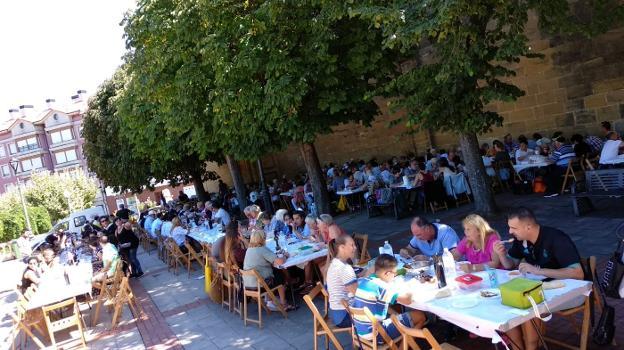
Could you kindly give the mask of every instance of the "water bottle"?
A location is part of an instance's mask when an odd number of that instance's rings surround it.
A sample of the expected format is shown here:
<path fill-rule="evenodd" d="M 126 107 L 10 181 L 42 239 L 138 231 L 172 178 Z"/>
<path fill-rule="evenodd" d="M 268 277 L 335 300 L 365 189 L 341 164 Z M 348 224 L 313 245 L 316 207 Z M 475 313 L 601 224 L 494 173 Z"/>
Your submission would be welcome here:
<path fill-rule="evenodd" d="M 491 288 L 497 288 L 498 286 L 498 281 L 496 269 L 492 268 L 487 264 L 485 264 L 485 269 L 486 269 L 490 285 Z"/>
<path fill-rule="evenodd" d="M 434 270 L 436 277 L 438 281 L 438 288 L 443 288 L 447 286 L 446 278 L 444 268 L 443 260 L 442 256 L 436 255 L 434 257 L 433 255 L 434 266 Z"/>
<path fill-rule="evenodd" d="M 453 284 L 457 275 L 456 273 L 455 260 L 452 254 L 448 248 L 444 248 L 442 256 L 443 266 L 444 264 L 444 272 L 446 279 L 449 284 Z"/>
<path fill-rule="evenodd" d="M 388 241 L 385 241 L 383 248 L 384 253 L 389 255 L 393 256 L 393 249 L 391 245 L 390 245 Z"/>

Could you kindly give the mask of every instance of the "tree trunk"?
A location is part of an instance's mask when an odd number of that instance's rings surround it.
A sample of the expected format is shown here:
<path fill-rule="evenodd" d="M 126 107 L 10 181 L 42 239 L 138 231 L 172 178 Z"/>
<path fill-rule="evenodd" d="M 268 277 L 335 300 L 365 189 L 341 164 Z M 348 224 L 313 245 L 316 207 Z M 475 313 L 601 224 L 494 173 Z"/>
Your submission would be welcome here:
<path fill-rule="evenodd" d="M 245 185 L 240 169 L 239 163 L 230 155 L 226 155 L 226 160 L 233 182 L 234 186 L 237 196 L 241 213 L 243 213 L 244 209 L 247 205 L 247 195 Z"/>
<path fill-rule="evenodd" d="M 312 187 L 317 214 L 331 214 L 329 195 L 324 175 L 322 172 L 319 160 L 313 143 L 301 143 L 300 149 Z"/>
<path fill-rule="evenodd" d="M 459 139 L 462 150 L 464 160 L 466 167 L 465 171 L 470 183 L 475 203 L 475 211 L 485 216 L 493 215 L 498 209 L 495 202 L 490 177 L 488 176 L 480 154 L 478 139 L 476 133 L 461 133 Z"/>
<path fill-rule="evenodd" d="M 259 157 L 257 160 L 257 165 L 259 177 L 260 191 L 260 196 L 262 197 L 264 205 L 264 209 L 263 211 L 269 214 L 273 214 L 273 207 L 270 194 L 266 185 L 266 181 L 264 175 L 264 170 L 262 161 Z"/>
<path fill-rule="evenodd" d="M 199 201 L 204 201 L 208 200 L 208 195 L 204 187 L 203 182 L 201 178 L 201 176 L 198 172 L 197 174 L 193 173 L 192 176 L 192 180 L 196 193 L 197 197 Z"/>

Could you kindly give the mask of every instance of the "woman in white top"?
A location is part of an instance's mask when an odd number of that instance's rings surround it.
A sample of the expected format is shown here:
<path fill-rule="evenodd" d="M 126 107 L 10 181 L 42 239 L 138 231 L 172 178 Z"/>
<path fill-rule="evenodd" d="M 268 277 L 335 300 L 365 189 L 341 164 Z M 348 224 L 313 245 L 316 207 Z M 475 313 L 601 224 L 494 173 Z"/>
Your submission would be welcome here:
<path fill-rule="evenodd" d="M 330 253 L 333 257 L 327 272 L 326 280 L 329 297 L 329 315 L 333 323 L 338 327 L 347 327 L 351 325 L 351 320 L 347 312 L 342 304 L 342 300 L 348 300 L 354 295 L 357 288 L 357 276 L 352 266 L 348 263 L 350 259 L 354 259 L 357 248 L 352 237 L 348 235 L 342 235 L 330 241 L 329 245 Z"/>
<path fill-rule="evenodd" d="M 620 151 L 624 151 L 624 142 L 618 139 L 617 133 L 613 132 L 609 132 L 607 135 L 607 140 L 604 144 L 600 156 L 599 163 L 602 165 L 624 163 L 624 155 L 619 155 Z"/>

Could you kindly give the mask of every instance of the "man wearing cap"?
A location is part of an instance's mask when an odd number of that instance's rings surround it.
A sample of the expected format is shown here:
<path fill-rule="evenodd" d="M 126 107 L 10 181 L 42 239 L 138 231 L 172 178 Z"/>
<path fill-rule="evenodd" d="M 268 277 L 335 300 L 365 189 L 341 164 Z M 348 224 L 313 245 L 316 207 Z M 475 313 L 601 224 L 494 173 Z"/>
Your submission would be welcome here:
<path fill-rule="evenodd" d="M 148 213 L 147 217 L 145 219 L 143 227 L 145 231 L 149 233 L 152 238 L 156 238 L 155 237 L 152 233 L 151 227 L 152 228 L 153 223 L 156 218 L 156 214 L 154 210 L 149 210 Z"/>

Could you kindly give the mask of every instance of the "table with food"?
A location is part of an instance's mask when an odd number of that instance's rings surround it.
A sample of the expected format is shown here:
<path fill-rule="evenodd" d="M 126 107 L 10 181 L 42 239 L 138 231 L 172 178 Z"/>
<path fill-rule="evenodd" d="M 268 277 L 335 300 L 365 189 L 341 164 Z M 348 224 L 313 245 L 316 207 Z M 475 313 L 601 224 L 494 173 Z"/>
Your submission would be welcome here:
<path fill-rule="evenodd" d="M 524 275 L 517 271 L 493 269 L 483 265 L 474 265 L 464 262 L 457 262 L 453 272 L 441 275 L 439 266 L 433 260 L 425 258 L 409 259 L 396 255 L 399 262 L 398 275 L 392 285 L 398 293 L 410 292 L 414 296 L 411 304 L 405 306 L 418 310 L 430 312 L 478 336 L 490 338 L 494 344 L 502 341 L 500 334 L 507 331 L 536 317 L 536 307 L 538 315 L 550 314 L 550 310 L 559 310 L 562 306 L 589 295 L 592 289 L 592 282 L 569 279 L 562 280 L 542 281 L 543 277 L 529 274 Z M 525 284 L 534 285 L 535 293 L 528 294 L 536 297 L 534 307 L 523 293 L 517 294 L 518 290 Z M 520 308 L 515 303 L 525 305 Z"/>
<path fill-rule="evenodd" d="M 546 167 L 554 163 L 548 158 L 544 156 L 538 155 L 529 155 L 527 160 L 523 161 L 519 161 L 513 166 L 515 171 L 518 173 L 524 170 L 531 168 L 537 168 Z"/>
<path fill-rule="evenodd" d="M 222 225 L 216 224 L 211 228 L 205 224 L 203 224 L 190 228 L 187 236 L 192 238 L 201 243 L 213 244 L 221 237 L 225 235 Z"/>
<path fill-rule="evenodd" d="M 73 252 L 63 252 L 60 254 L 58 264 L 43 273 L 38 284 L 37 291 L 30 297 L 27 307 L 29 310 L 38 308 L 72 298 L 77 296 L 91 293 L 93 272 L 92 263 L 92 256 L 85 251 Z"/>
<path fill-rule="evenodd" d="M 266 241 L 266 247 L 278 254 L 282 254 L 284 252 L 288 252 L 288 257 L 282 265 L 278 266 L 283 269 L 293 266 L 301 265 L 318 258 L 326 256 L 328 252 L 326 245 L 324 243 L 307 240 L 299 240 L 295 238 L 281 239 L 277 244 L 274 238 L 268 238 Z M 278 244 L 279 242 L 279 250 L 278 248 Z"/>

